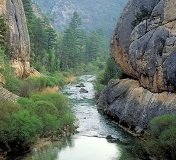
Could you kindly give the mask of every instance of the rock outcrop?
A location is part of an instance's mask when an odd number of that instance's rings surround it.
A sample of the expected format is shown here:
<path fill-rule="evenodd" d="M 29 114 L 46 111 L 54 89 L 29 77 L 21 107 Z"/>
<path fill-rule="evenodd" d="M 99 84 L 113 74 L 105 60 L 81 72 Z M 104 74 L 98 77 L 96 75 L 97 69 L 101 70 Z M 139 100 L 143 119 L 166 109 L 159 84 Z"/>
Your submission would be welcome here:
<path fill-rule="evenodd" d="M 99 106 L 108 114 L 121 124 L 130 129 L 136 132 L 136 133 L 145 129 L 146 129 L 148 124 L 151 119 L 157 116 L 165 114 L 176 114 L 176 94 L 174 93 L 165 92 L 159 93 L 153 93 L 148 90 L 141 87 L 139 82 L 137 80 L 125 79 L 123 80 L 111 80 L 109 83 L 107 88 L 101 96 L 99 100 Z"/>
<path fill-rule="evenodd" d="M 176 0 L 130 0 L 121 17 L 118 24 L 113 38 L 112 45 L 112 55 L 116 61 L 128 75 L 134 78 L 139 80 L 141 85 L 151 91 L 154 92 L 171 91 L 171 92 L 175 91 L 176 85 L 176 62 L 175 64 L 176 56 Z M 134 22 L 136 14 L 140 14 L 140 8 L 143 7 L 150 13 L 147 19 L 141 21 L 136 27 L 132 26 L 133 21 Z"/>
<path fill-rule="evenodd" d="M 9 55 L 11 59 L 12 65 L 15 69 L 16 70 L 16 74 L 20 77 L 26 76 L 29 74 L 30 70 L 30 62 L 29 64 L 30 56 L 30 42 L 29 35 L 27 27 L 26 19 L 23 7 L 23 4 L 21 0 L 0 0 L 0 15 L 4 16 L 5 21 L 7 25 L 8 35 L 8 40 L 7 38 L 8 43 Z"/>
<path fill-rule="evenodd" d="M 165 114 L 176 114 L 176 96 L 174 92 L 176 91 L 176 0 L 129 0 L 129 1 L 120 18 L 111 43 L 112 52 L 112 56 L 115 60 L 117 64 L 121 66 L 126 75 L 131 79 L 127 79 L 111 81 L 104 93 L 101 96 L 99 100 L 99 104 L 104 111 L 121 123 L 126 126 L 132 128 L 131 130 L 138 132 L 146 129 L 149 122 L 154 117 Z M 142 13 L 144 10 L 148 14 L 143 17 L 144 13 Z"/>

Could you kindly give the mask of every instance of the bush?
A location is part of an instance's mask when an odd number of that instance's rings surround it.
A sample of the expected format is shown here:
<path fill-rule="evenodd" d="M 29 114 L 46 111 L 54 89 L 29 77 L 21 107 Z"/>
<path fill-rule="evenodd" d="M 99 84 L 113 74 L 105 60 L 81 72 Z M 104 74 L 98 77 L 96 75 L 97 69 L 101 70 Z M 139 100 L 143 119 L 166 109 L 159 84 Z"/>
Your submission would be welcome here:
<path fill-rule="evenodd" d="M 32 113 L 27 110 L 20 110 L 12 114 L 12 118 L 11 116 L 12 121 L 9 127 L 10 129 L 9 128 L 10 133 L 8 134 L 12 134 L 13 139 L 11 140 L 16 140 L 16 139 L 20 141 L 20 142 L 24 142 L 28 144 L 29 143 L 33 142 L 39 133 L 39 131 L 41 128 L 42 124 L 40 120 L 36 115 Z"/>
<path fill-rule="evenodd" d="M 54 135 L 57 135 L 67 128 L 70 131 L 74 131 L 74 124 L 75 118 L 70 109 L 68 105 L 67 99 L 61 94 L 36 94 L 31 96 L 31 98 L 20 98 L 17 103 L 13 103 L 5 101 L 1 101 L 0 106 L 0 150 L 5 151 L 9 150 L 14 150 L 19 151 L 17 150 L 29 148 L 30 144 L 34 142 L 37 137 L 46 137 Z M 5 146 L 9 146 L 8 148 Z"/>
<path fill-rule="evenodd" d="M 65 79 L 64 79 L 62 74 L 58 75 L 50 76 L 32 77 L 31 77 L 21 82 L 20 92 L 20 96 L 24 97 L 28 97 L 34 92 L 40 91 L 45 88 L 47 87 L 62 86 L 65 84 Z"/>
<path fill-rule="evenodd" d="M 56 93 L 54 94 L 50 94 L 47 93 L 43 94 L 35 94 L 31 96 L 31 99 L 35 102 L 42 101 L 46 101 L 52 103 L 58 110 L 60 114 L 62 110 L 63 113 L 64 110 L 68 108 L 68 100 L 64 95 Z"/>
<path fill-rule="evenodd" d="M 21 80 L 14 75 L 10 68 L 6 67 L 8 68 L 4 68 L 4 70 L 2 74 L 4 75 L 5 79 L 5 85 L 4 87 L 13 93 L 17 94 L 18 95 L 19 95 L 21 86 Z"/>
<path fill-rule="evenodd" d="M 121 78 L 123 73 L 120 67 L 118 67 L 114 60 L 111 58 L 109 58 L 106 63 L 106 68 L 103 74 L 101 76 L 100 74 L 99 80 L 101 84 L 107 85 L 107 84 L 111 79 L 118 78 L 120 79 Z"/>
<path fill-rule="evenodd" d="M 32 142 L 38 134 L 39 128 L 41 125 L 41 123 L 37 116 L 36 116 L 27 110 L 22 108 L 18 104 L 5 101 L 1 101 L 0 108 L 0 143 L 1 149 L 4 149 L 3 146 L 9 145 L 10 148 L 14 146 L 14 145 L 19 146 L 27 145 Z"/>
<path fill-rule="evenodd" d="M 106 67 L 105 70 L 102 71 L 98 73 L 97 78 L 97 80 L 95 84 L 95 88 L 97 92 L 97 96 L 98 95 L 105 89 L 105 87 L 111 79 L 117 78 L 121 78 L 123 73 L 122 71 L 117 65 L 113 59 L 109 58 L 106 63 Z"/>
<path fill-rule="evenodd" d="M 175 160 L 176 158 L 176 116 L 174 115 L 166 115 L 158 117 L 157 117 L 152 120 L 149 125 L 149 134 L 150 134 L 147 139 L 146 144 L 145 146 L 148 152 L 153 155 L 160 158 L 163 157 L 170 160 Z"/>

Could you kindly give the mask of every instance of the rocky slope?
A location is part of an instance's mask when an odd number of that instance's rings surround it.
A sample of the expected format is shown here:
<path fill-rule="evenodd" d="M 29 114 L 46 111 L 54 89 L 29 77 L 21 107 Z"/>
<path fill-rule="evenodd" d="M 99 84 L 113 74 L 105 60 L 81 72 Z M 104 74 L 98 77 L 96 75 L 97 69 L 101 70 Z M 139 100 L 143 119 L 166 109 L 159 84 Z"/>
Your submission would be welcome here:
<path fill-rule="evenodd" d="M 8 37 L 8 48 L 12 64 L 12 65 L 15 69 L 18 76 L 21 77 L 26 76 L 29 74 L 30 70 L 30 65 L 29 61 L 30 57 L 30 41 L 27 26 L 26 19 L 23 7 L 22 1 L 20 0 L 0 0 L 0 15 L 3 16 L 7 25 Z"/>
<path fill-rule="evenodd" d="M 145 129 L 147 127 L 148 123 L 153 117 L 169 113 L 176 114 L 176 98 L 175 93 L 170 92 L 175 92 L 176 86 L 176 11 L 176 0 L 130 0 L 125 8 L 121 17 L 120 18 L 111 43 L 112 52 L 112 56 L 118 64 L 131 79 L 117 80 L 112 82 L 114 83 L 109 85 L 104 93 L 100 98 L 99 103 L 105 111 L 127 126 L 132 126 L 133 129 L 137 131 Z M 138 18 L 138 22 L 135 27 L 131 24 L 136 20 L 136 16 L 142 15 L 141 7 L 144 7 L 148 14 L 146 18 Z"/>
<path fill-rule="evenodd" d="M 115 27 L 115 22 L 117 18 L 120 14 L 124 6 L 127 2 L 127 0 L 75 0 L 49 0 L 51 1 L 45 0 L 34 0 L 39 6 L 43 12 L 51 17 L 52 17 L 55 28 L 59 30 L 63 30 L 68 23 L 74 11 L 77 11 L 80 15 L 82 19 L 83 25 L 83 27 L 87 30 L 93 30 L 99 28 L 103 28 L 104 32 L 109 34 L 112 32 L 114 25 Z"/>

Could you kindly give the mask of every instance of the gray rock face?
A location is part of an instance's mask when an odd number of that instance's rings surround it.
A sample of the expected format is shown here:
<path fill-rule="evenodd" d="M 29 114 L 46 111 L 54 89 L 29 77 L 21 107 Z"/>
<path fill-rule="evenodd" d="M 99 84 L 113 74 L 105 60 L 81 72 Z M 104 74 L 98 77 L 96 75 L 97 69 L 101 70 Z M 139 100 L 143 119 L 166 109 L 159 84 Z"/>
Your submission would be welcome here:
<path fill-rule="evenodd" d="M 102 109 L 122 125 L 137 133 L 147 128 L 148 124 L 154 117 L 166 114 L 176 114 L 176 97 L 175 93 L 176 85 L 176 0 L 130 0 L 120 18 L 111 43 L 112 55 L 118 65 L 119 64 L 126 74 L 130 76 L 133 79 L 114 80 L 110 81 L 108 87 L 102 94 L 99 99 L 99 107 Z M 140 21 L 134 27 L 132 24 L 141 11 L 142 5 L 148 12 L 148 16 Z"/>
<path fill-rule="evenodd" d="M 140 84 L 145 88 L 151 91 L 156 93 L 165 91 L 174 92 L 176 87 L 175 78 L 176 80 L 176 62 L 174 65 L 174 60 L 176 49 L 176 0 L 130 0 L 123 13 L 119 21 L 113 37 L 112 44 L 112 55 L 118 64 L 121 66 L 125 73 L 134 78 L 139 80 Z M 142 6 L 146 8 L 150 13 L 147 19 L 143 20 L 136 26 L 131 26 L 135 19 L 136 14 L 140 12 Z"/>
<path fill-rule="evenodd" d="M 176 95 L 173 93 L 164 92 L 162 93 L 153 93 L 144 88 L 140 86 L 140 83 L 136 80 L 125 79 L 123 80 L 111 80 L 108 85 L 107 89 L 105 91 L 101 96 L 99 100 L 99 106 L 108 114 L 112 117 L 116 119 L 120 124 L 125 122 L 127 127 L 135 126 L 136 127 L 132 129 L 136 132 L 146 129 L 149 122 L 152 118 L 165 114 L 176 114 Z"/>
<path fill-rule="evenodd" d="M 12 66 L 16 69 L 17 75 L 21 77 L 25 75 L 28 71 L 30 68 L 29 60 L 30 58 L 30 42 L 29 35 L 27 27 L 26 19 L 23 7 L 22 1 L 20 0 L 1 0 L 0 3 L 0 14 L 3 15 L 7 24 L 8 30 L 8 42 L 11 60 L 12 60 Z"/>

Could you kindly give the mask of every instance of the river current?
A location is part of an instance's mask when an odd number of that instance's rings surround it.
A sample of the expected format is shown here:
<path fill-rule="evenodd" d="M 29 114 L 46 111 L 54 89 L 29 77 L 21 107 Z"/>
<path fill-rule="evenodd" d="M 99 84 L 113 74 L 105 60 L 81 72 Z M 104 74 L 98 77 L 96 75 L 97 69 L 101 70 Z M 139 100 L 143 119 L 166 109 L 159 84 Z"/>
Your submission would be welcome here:
<path fill-rule="evenodd" d="M 64 138 L 58 142 L 56 142 L 39 150 L 35 150 L 27 156 L 26 160 L 125 160 L 125 154 L 127 154 L 126 146 L 134 141 L 133 137 L 132 137 L 126 133 L 114 123 L 101 113 L 97 110 L 97 106 L 95 100 L 95 91 L 94 87 L 95 77 L 91 75 L 86 75 L 78 77 L 78 83 L 85 84 L 82 88 L 89 92 L 87 93 L 80 92 L 81 87 L 76 86 L 79 84 L 69 84 L 63 88 L 62 92 L 67 95 L 70 100 L 70 104 L 73 112 L 77 118 L 78 132 L 73 136 L 66 138 Z M 109 135 L 112 139 L 110 140 L 106 139 Z M 134 160 L 136 159 L 130 156 L 130 160 Z"/>

